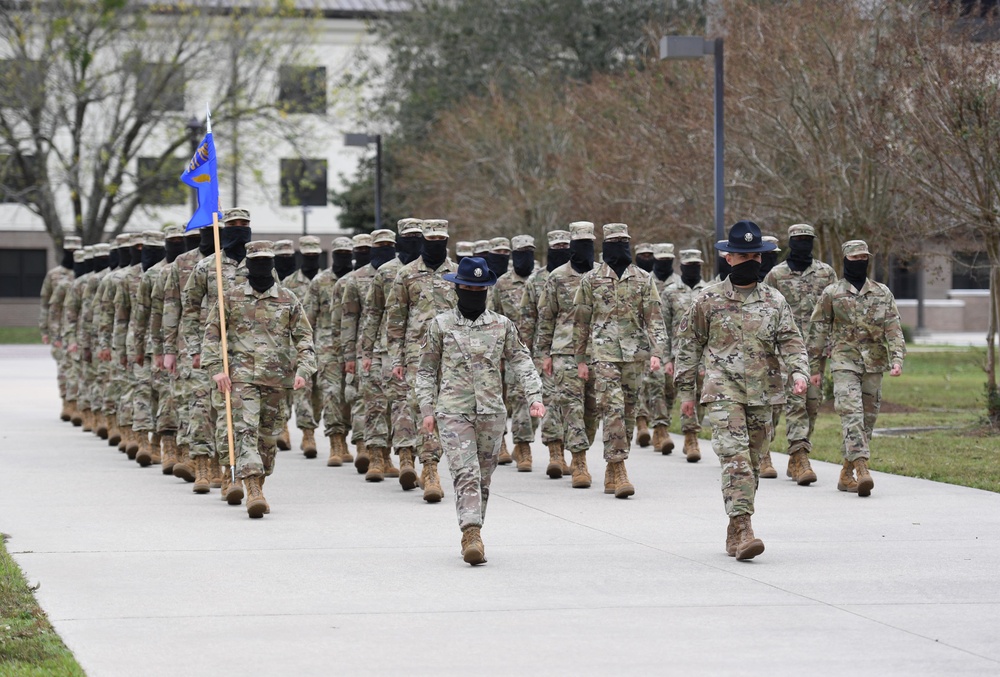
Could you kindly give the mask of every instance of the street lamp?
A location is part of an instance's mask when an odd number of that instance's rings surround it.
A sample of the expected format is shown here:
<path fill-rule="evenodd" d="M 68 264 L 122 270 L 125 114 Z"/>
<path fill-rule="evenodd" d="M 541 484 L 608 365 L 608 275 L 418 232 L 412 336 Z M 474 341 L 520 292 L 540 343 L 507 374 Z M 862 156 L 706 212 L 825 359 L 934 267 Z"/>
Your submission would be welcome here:
<path fill-rule="evenodd" d="M 714 171 L 715 213 L 715 241 L 726 239 L 724 217 L 724 101 L 723 38 L 708 39 L 696 36 L 662 36 L 660 42 L 660 60 L 685 60 L 701 58 L 707 55 L 713 55 L 715 71 L 714 92 Z"/>
<path fill-rule="evenodd" d="M 191 147 L 191 157 L 193 158 L 198 148 L 199 143 L 206 131 L 200 119 L 193 115 L 186 124 L 186 128 Z M 191 208 L 192 216 L 197 210 L 197 189 L 191 187 L 190 191 L 191 199 Z"/>
<path fill-rule="evenodd" d="M 381 229 L 382 176 L 382 140 L 380 134 L 372 135 L 364 133 L 348 133 L 344 135 L 344 146 L 366 147 L 373 143 L 376 145 L 376 165 L 375 188 L 375 229 Z"/>

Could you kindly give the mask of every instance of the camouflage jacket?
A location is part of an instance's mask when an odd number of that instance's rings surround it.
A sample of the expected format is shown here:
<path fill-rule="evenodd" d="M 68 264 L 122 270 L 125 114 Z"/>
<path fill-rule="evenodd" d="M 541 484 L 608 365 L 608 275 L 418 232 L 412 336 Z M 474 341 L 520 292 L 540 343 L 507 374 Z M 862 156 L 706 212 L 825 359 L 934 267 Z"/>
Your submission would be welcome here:
<path fill-rule="evenodd" d="M 49 301 L 47 332 L 52 342 L 62 341 L 62 335 L 61 331 L 63 308 L 68 293 L 71 287 L 74 277 L 58 279 Z"/>
<path fill-rule="evenodd" d="M 650 355 L 664 358 L 667 354 L 667 338 L 660 307 L 660 300 L 650 275 L 634 265 L 628 265 L 620 280 L 608 264 L 601 264 L 583 277 L 574 299 L 575 311 L 573 329 L 573 339 L 577 361 L 632 362 Z"/>
<path fill-rule="evenodd" d="M 163 356 L 163 328 L 162 321 L 163 315 L 165 283 L 170 271 L 175 268 L 176 262 L 168 263 L 164 262 L 164 266 L 161 272 L 156 278 L 153 284 L 150 295 L 150 306 L 147 337 L 149 342 L 148 350 L 155 356 Z"/>
<path fill-rule="evenodd" d="M 77 342 L 79 347 L 84 350 L 91 351 L 96 347 L 97 343 L 96 329 L 94 320 L 99 302 L 98 292 L 104 279 L 113 271 L 106 269 L 92 273 L 86 286 L 77 329 Z"/>
<path fill-rule="evenodd" d="M 102 327 L 104 308 L 110 289 L 111 298 L 113 301 L 113 292 L 119 274 L 120 268 L 112 270 L 108 269 L 97 285 L 91 304 L 91 326 L 90 330 L 92 335 L 91 348 L 94 352 L 110 346 L 110 335 L 102 335 L 102 330 L 110 331 L 110 324 Z"/>
<path fill-rule="evenodd" d="M 805 270 L 800 272 L 791 270 L 786 261 L 777 265 L 765 276 L 764 283 L 774 288 L 783 295 L 791 308 L 797 325 L 804 338 L 809 335 L 809 322 L 816 303 L 824 289 L 837 281 L 837 275 L 831 266 L 814 259 L 811 265 Z"/>
<path fill-rule="evenodd" d="M 501 361 L 506 361 L 508 373 L 513 373 L 524 390 L 528 403 L 541 402 L 541 382 L 527 349 L 521 342 L 514 324 L 508 318 L 488 310 L 474 321 L 467 320 L 456 308 L 435 316 L 428 322 L 421 346 L 415 388 L 422 416 L 431 416 L 436 413 L 459 414 L 506 414 L 501 373 Z"/>
<path fill-rule="evenodd" d="M 455 272 L 458 266 L 449 258 L 435 270 L 428 268 L 421 257 L 404 266 L 398 271 L 387 306 L 387 348 L 392 367 L 414 365 L 418 364 L 424 332 L 429 321 L 439 314 L 454 308 L 457 303 L 454 284 L 443 279 L 445 273 Z"/>
<path fill-rule="evenodd" d="M 377 271 L 372 265 L 368 264 L 355 272 L 345 279 L 341 302 L 340 343 L 344 362 L 360 360 L 360 344 L 358 340 L 361 332 L 365 309 L 365 305 Z"/>
<path fill-rule="evenodd" d="M 141 264 L 126 268 L 115 293 L 114 302 L 114 323 L 112 337 L 112 348 L 114 356 L 118 359 L 128 355 L 127 348 L 128 331 L 136 297 L 143 272 Z"/>
<path fill-rule="evenodd" d="M 898 310 L 893 296 L 888 287 L 869 278 L 859 291 L 848 281 L 841 279 L 823 291 L 810 318 L 809 351 L 812 373 L 819 373 L 819 359 L 825 347 L 830 346 L 830 370 L 845 370 L 857 372 L 884 372 L 890 370 L 893 364 L 902 365 L 906 352 Z"/>
<path fill-rule="evenodd" d="M 656 276 L 651 274 L 652 279 L 656 288 L 658 295 L 662 298 L 663 292 L 668 288 L 674 286 L 679 286 L 683 284 L 681 277 L 676 273 L 672 273 L 667 279 L 660 281 Z"/>
<path fill-rule="evenodd" d="M 63 344 L 67 347 L 74 344 L 78 344 L 78 337 L 79 323 L 84 300 L 85 291 L 89 281 L 95 274 L 91 272 L 74 279 L 67 290 L 62 309 L 62 319 L 60 325 Z"/>
<path fill-rule="evenodd" d="M 301 304 L 293 293 L 277 284 L 261 294 L 256 292 L 246 281 L 229 286 L 223 293 L 226 310 L 226 332 L 230 379 L 237 383 L 246 383 L 275 388 L 292 388 L 296 374 L 308 380 L 316 371 L 316 358 L 313 346 L 312 331 Z M 204 332 L 202 368 L 212 375 L 223 373 L 219 308 L 217 303 L 212 305 Z"/>
<path fill-rule="evenodd" d="M 535 270 L 527 279 L 518 314 L 518 319 L 515 320 L 521 337 L 530 352 L 533 352 L 535 337 L 539 320 L 540 301 L 549 275 L 547 268 L 542 267 Z"/>
<path fill-rule="evenodd" d="M 150 330 L 150 320 L 152 309 L 152 293 L 154 287 L 163 274 L 164 268 L 168 265 L 165 260 L 161 260 L 142 274 L 139 284 L 136 297 L 133 302 L 133 308 L 130 318 L 127 343 L 127 352 L 129 356 L 148 355 L 153 354 L 153 343 Z"/>
<path fill-rule="evenodd" d="M 48 334 L 49 330 L 49 311 L 52 296 L 62 280 L 71 281 L 73 278 L 73 271 L 60 265 L 48 270 L 44 279 L 40 295 L 40 310 L 38 324 L 39 330 L 41 334 Z"/>
<path fill-rule="evenodd" d="M 403 264 L 397 257 L 381 265 L 376 272 L 371 283 L 366 301 L 363 305 L 365 316 L 361 329 L 360 352 L 361 359 L 370 359 L 375 354 L 383 354 L 387 353 L 386 336 L 386 328 L 388 317 L 386 310 L 386 303 L 391 294 L 396 275 Z"/>
<path fill-rule="evenodd" d="M 340 361 L 340 355 L 335 353 L 333 325 L 334 305 L 334 290 L 340 278 L 336 277 L 331 269 L 327 268 L 319 272 L 313 279 L 310 284 L 308 300 L 305 306 L 307 316 L 314 333 L 314 340 L 318 363 L 320 370 L 325 369 L 328 365 Z"/>
<path fill-rule="evenodd" d="M 331 290 L 330 311 L 328 320 L 329 326 L 326 331 L 329 338 L 329 342 L 326 347 L 328 351 L 329 363 L 344 364 L 344 351 L 341 333 L 343 312 L 343 296 L 347 284 L 358 272 L 353 271 L 336 280 Z"/>
<path fill-rule="evenodd" d="M 684 314 L 679 329 L 675 363 L 675 381 L 681 402 L 694 401 L 698 368 L 704 363 L 705 373 L 701 403 L 724 400 L 754 406 L 781 404 L 785 401 L 785 380 L 782 376 L 782 362 L 794 376 L 808 379 L 808 360 L 804 343 L 794 321 L 790 308 L 782 296 L 769 286 L 758 283 L 745 299 L 728 279 L 723 282 L 710 285 L 695 297 L 689 312 Z"/>
<path fill-rule="evenodd" d="M 311 281 L 301 270 L 297 270 L 279 283 L 290 291 L 292 291 L 303 305 L 304 309 L 308 301 Z"/>
<path fill-rule="evenodd" d="M 182 297 L 184 289 L 195 267 L 204 257 L 197 248 L 178 256 L 162 277 L 163 293 L 162 326 L 162 353 L 169 355 L 177 355 L 179 351 L 186 348 L 181 332 L 183 309 Z M 200 323 L 205 320 L 207 314 L 200 317 Z"/>
<path fill-rule="evenodd" d="M 106 277 L 98 289 L 99 298 L 98 305 L 96 309 L 98 329 L 97 336 L 97 344 L 98 350 L 110 350 L 112 346 L 114 323 L 114 299 L 129 266 L 118 268 Z"/>
<path fill-rule="evenodd" d="M 513 322 L 519 331 L 521 327 L 521 302 L 526 290 L 528 278 L 522 277 L 512 269 L 500 277 L 495 285 L 489 289 L 488 309 L 505 316 Z"/>
<path fill-rule="evenodd" d="M 709 285 L 703 280 L 699 280 L 691 289 L 682 281 L 677 285 L 666 286 L 661 292 L 661 310 L 668 337 L 668 355 L 664 358 L 668 361 L 673 361 L 676 357 L 678 332 L 683 315 L 691 306 L 695 297 Z"/>
<path fill-rule="evenodd" d="M 201 342 L 205 327 L 203 319 L 205 312 L 217 303 L 217 288 L 215 254 L 214 253 L 198 261 L 182 291 L 182 307 L 181 334 L 189 356 L 201 354 Z M 248 271 L 245 261 L 237 262 L 221 251 L 222 259 L 223 293 L 226 289 L 243 286 L 247 282 Z"/>
<path fill-rule="evenodd" d="M 538 302 L 538 322 L 534 337 L 534 354 L 537 359 L 543 359 L 552 355 L 573 355 L 575 348 L 573 340 L 573 326 L 575 315 L 575 300 L 583 275 L 574 270 L 570 262 L 554 269 L 548 276 Z"/>

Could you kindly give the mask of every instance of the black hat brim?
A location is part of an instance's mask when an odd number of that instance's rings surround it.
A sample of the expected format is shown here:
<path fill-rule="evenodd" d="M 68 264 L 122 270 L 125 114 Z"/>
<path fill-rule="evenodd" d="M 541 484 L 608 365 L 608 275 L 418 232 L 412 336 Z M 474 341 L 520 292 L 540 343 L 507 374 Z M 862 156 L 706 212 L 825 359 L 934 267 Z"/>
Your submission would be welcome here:
<path fill-rule="evenodd" d="M 763 242 L 759 245 L 755 247 L 734 247 L 730 241 L 715 244 L 716 250 L 728 253 L 762 253 L 775 250 L 778 244 L 771 242 Z"/>
<path fill-rule="evenodd" d="M 459 277 L 457 273 L 447 273 L 442 276 L 444 280 L 458 284 L 485 288 L 486 287 L 494 286 L 498 279 L 495 273 L 491 270 L 486 269 L 490 276 L 484 280 L 479 280 L 475 279 L 471 280 Z"/>

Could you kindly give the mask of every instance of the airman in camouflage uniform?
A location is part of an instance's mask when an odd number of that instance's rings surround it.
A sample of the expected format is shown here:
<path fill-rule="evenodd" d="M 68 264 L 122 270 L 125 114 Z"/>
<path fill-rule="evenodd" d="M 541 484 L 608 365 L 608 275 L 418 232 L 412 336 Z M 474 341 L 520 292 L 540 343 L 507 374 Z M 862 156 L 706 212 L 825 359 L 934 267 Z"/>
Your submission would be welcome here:
<path fill-rule="evenodd" d="M 823 291 L 810 318 L 809 331 L 809 351 L 813 385 L 819 388 L 822 376 L 820 358 L 826 348 L 830 349 L 829 361 L 834 383 L 835 408 L 842 422 L 844 462 L 838 485 L 840 491 L 855 491 L 862 497 L 870 495 L 874 483 L 867 466 L 870 455 L 869 443 L 880 407 L 882 374 L 887 371 L 894 377 L 901 374 L 906 351 L 898 310 L 889 288 L 867 277 L 869 249 L 863 240 L 851 240 L 842 245 L 844 256 L 844 277 Z"/>
<path fill-rule="evenodd" d="M 428 435 L 433 434 L 436 423 L 453 478 L 458 519 L 462 534 L 463 560 L 472 565 L 485 563 L 485 552 L 480 533 L 485 517 L 492 475 L 496 467 L 507 415 L 502 393 L 501 361 L 507 361 L 507 375 L 512 375 L 530 405 L 530 414 L 537 417 L 545 414 L 541 399 L 541 383 L 528 351 L 521 342 L 513 322 L 506 317 L 486 309 L 486 288 L 496 283 L 496 277 L 482 258 L 468 257 L 458 267 L 457 273 L 444 274 L 443 279 L 456 285 L 457 307 L 439 314 L 428 322 L 422 340 L 415 389 L 423 421 L 422 428 Z"/>
<path fill-rule="evenodd" d="M 246 244 L 247 281 L 231 284 L 224 292 L 229 374 L 223 370 L 219 309 L 217 303 L 213 305 L 204 334 L 204 369 L 212 376 L 220 393 L 231 392 L 234 439 L 236 443 L 235 476 L 246 485 L 247 511 L 251 518 L 259 518 L 271 511 L 262 491 L 264 479 L 273 473 L 277 437 L 285 421 L 289 388 L 303 388 L 316 369 L 312 332 L 301 304 L 295 295 L 276 282 L 273 267 L 274 250 L 271 241 L 257 241 Z"/>
<path fill-rule="evenodd" d="M 671 413 L 675 397 L 672 373 L 665 369 L 655 373 L 647 369 L 644 372 L 640 396 L 637 403 L 636 430 L 636 439 L 640 447 L 647 446 L 650 442 L 649 424 L 653 427 L 652 439 L 654 451 L 666 455 L 672 452 L 674 445 L 668 431 L 671 421 Z M 658 295 L 661 300 L 661 312 L 666 323 L 665 311 L 662 307 L 663 294 L 667 288 L 681 284 L 680 276 L 673 272 L 674 245 L 669 243 L 652 245 L 653 263 L 650 271 Z M 666 324 L 669 342 L 669 324 Z"/>
<path fill-rule="evenodd" d="M 456 244 L 456 264 L 461 263 L 462 260 L 467 257 L 474 256 L 473 242 L 469 241 L 458 241 Z"/>
<path fill-rule="evenodd" d="M 61 263 L 47 272 L 42 284 L 38 325 L 39 330 L 43 344 L 52 345 L 51 354 L 56 361 L 58 386 L 62 404 L 61 419 L 68 422 L 72 417 L 66 401 L 65 393 L 66 389 L 64 367 L 64 348 L 56 346 L 49 332 L 50 319 L 49 314 L 53 296 L 57 288 L 63 284 L 68 284 L 73 278 L 73 252 L 82 247 L 81 239 L 76 236 L 64 236 Z"/>
<path fill-rule="evenodd" d="M 713 431 L 713 447 L 722 464 L 722 491 L 729 522 L 726 541 L 727 554 L 741 560 L 751 559 L 764 551 L 764 543 L 754 536 L 751 523 L 761 454 L 767 451 L 770 440 L 772 405 L 784 402 L 784 380 L 781 373 L 782 361 L 791 373 L 796 393 L 805 393 L 808 362 L 805 347 L 787 303 L 773 288 L 757 283 L 761 252 L 774 247 L 762 241 L 758 225 L 743 220 L 731 227 L 729 240 L 715 246 L 725 253 L 731 270 L 725 281 L 710 286 L 696 296 L 690 309 L 681 320 L 675 362 L 675 378 L 683 415 L 694 416 L 698 368 L 704 363 L 705 377 L 701 402 L 706 404 Z"/>
<path fill-rule="evenodd" d="M 98 356 L 104 367 L 107 386 L 103 406 L 110 423 L 108 442 L 109 446 L 118 446 L 120 451 L 125 452 L 126 441 L 117 417 L 121 407 L 121 397 L 125 386 L 126 372 L 112 354 L 112 344 L 114 325 L 114 298 L 133 260 L 139 261 L 141 253 L 138 243 L 133 249 L 133 238 L 137 237 L 141 241 L 141 235 L 123 233 L 116 236 L 116 243 L 119 247 L 119 266 L 101 282 L 97 291 L 99 299 L 95 312 L 97 327 L 96 337 Z"/>
<path fill-rule="evenodd" d="M 408 402 L 414 421 L 420 410 L 420 402 L 414 389 L 418 363 L 425 331 L 429 321 L 439 314 L 455 307 L 456 299 L 453 286 L 441 276 L 456 271 L 456 265 L 447 256 L 448 222 L 444 220 L 428 220 L 422 222 L 424 241 L 421 257 L 401 268 L 398 272 L 387 304 L 387 348 L 394 378 L 405 381 L 409 387 Z M 443 496 L 437 467 L 442 451 L 436 434 L 419 433 L 419 452 L 422 468 L 423 499 L 429 502 L 439 502 Z M 399 440 L 400 447 L 417 448 L 418 438 L 415 434 L 412 438 Z"/>
<path fill-rule="evenodd" d="M 812 250 L 815 233 L 813 227 L 807 224 L 795 224 L 788 229 L 790 253 L 785 261 L 775 266 L 764 278 L 764 283 L 774 288 L 783 295 L 791 308 L 797 325 L 804 338 L 809 336 L 810 317 L 823 289 L 837 281 L 836 273 L 830 266 L 812 257 Z M 786 424 L 789 458 L 787 475 L 803 486 L 816 481 L 816 476 L 811 467 L 808 456 L 812 446 L 810 441 L 822 396 L 820 388 L 810 384 L 805 397 L 792 393 L 790 381 L 786 386 Z M 761 477 L 776 476 L 776 471 L 766 472 L 765 464 L 770 465 L 769 453 L 762 461 Z M 821 355 L 819 373 L 825 371 L 826 357 Z M 776 428 L 778 419 L 776 415 L 774 424 Z"/>
<path fill-rule="evenodd" d="M 95 310 L 99 302 L 97 291 L 101 282 L 112 271 L 109 269 L 111 248 L 109 244 L 96 244 L 94 248 L 95 255 L 93 260 L 94 270 L 88 277 L 88 282 L 84 290 L 77 332 L 78 348 L 83 358 L 82 367 L 84 374 L 83 380 L 85 391 L 84 398 L 92 413 L 92 429 L 95 434 L 106 440 L 108 436 L 108 425 L 103 413 L 104 394 L 99 377 L 99 368 L 101 364 L 98 355 L 94 320 Z"/>
<path fill-rule="evenodd" d="M 312 449 L 306 457 L 314 457 L 318 452 L 315 439 L 315 431 L 322 416 L 323 404 L 321 385 L 318 381 L 318 376 L 314 374 L 305 388 L 290 391 L 295 413 L 296 425 L 302 432 L 301 450 Z M 295 295 L 305 308 L 309 301 L 309 292 L 312 279 L 302 270 L 297 270 L 278 281 Z M 306 235 L 299 238 L 298 245 L 304 261 L 312 261 L 314 256 L 317 267 L 322 250 L 319 237 Z M 294 252 L 291 246 L 291 241 L 282 240 L 275 243 L 275 266 L 290 251 L 294 261 Z M 286 422 L 277 444 L 279 449 L 290 449 Z M 309 266 L 309 272 L 315 277 L 319 270 Z"/>
<path fill-rule="evenodd" d="M 473 241 L 473 255 L 482 258 L 486 260 L 487 255 L 491 252 L 491 241 L 487 239 Z"/>
<path fill-rule="evenodd" d="M 59 326 L 61 344 L 66 346 L 68 356 L 67 385 L 67 400 L 73 403 L 77 414 L 72 418 L 73 425 L 81 425 L 84 431 L 91 430 L 91 414 L 88 402 L 84 399 L 81 384 L 83 375 L 81 365 L 83 357 L 77 345 L 77 326 L 83 299 L 83 294 L 93 270 L 93 246 L 88 245 L 74 254 L 74 264 L 79 258 L 80 269 L 75 271 L 75 277 L 66 290 L 61 303 L 61 315 Z"/>

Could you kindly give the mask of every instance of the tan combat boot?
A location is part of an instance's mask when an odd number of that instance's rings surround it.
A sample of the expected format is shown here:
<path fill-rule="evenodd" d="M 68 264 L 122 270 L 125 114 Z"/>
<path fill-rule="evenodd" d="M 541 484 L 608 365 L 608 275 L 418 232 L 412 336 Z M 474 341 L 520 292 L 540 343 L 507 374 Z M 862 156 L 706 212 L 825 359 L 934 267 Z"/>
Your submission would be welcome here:
<path fill-rule="evenodd" d="M 340 439 L 340 455 L 343 463 L 350 463 L 354 461 L 354 457 L 349 450 L 347 443 L 346 436 L 341 434 Z"/>
<path fill-rule="evenodd" d="M 562 477 L 563 473 L 563 443 L 559 441 L 549 442 L 548 446 L 550 457 L 549 463 L 546 469 L 546 474 L 552 479 L 558 479 Z"/>
<path fill-rule="evenodd" d="M 572 455 L 572 488 L 589 488 L 592 483 L 592 478 L 587 467 L 586 456 L 586 452 L 574 452 Z"/>
<path fill-rule="evenodd" d="M 440 482 L 440 478 L 437 469 L 437 461 L 430 461 L 423 464 L 422 471 L 423 486 L 424 490 L 423 496 L 423 500 L 429 503 L 438 503 L 443 497 L 443 491 Z"/>
<path fill-rule="evenodd" d="M 400 466 L 399 469 L 400 474 L 399 478 L 399 482 L 404 491 L 411 490 L 417 486 L 417 475 L 415 469 L 413 451 L 411 447 L 404 447 L 399 449 Z"/>
<path fill-rule="evenodd" d="M 532 472 L 532 455 L 530 445 L 529 443 L 520 442 L 515 444 L 515 455 L 517 459 L 517 468 L 518 472 Z"/>
<path fill-rule="evenodd" d="M 874 486 L 874 482 L 869 471 L 867 458 L 859 458 L 854 461 L 853 465 L 857 478 L 857 489 L 859 497 L 866 497 L 870 495 Z"/>
<path fill-rule="evenodd" d="M 152 449 L 148 431 L 137 431 L 139 442 L 137 451 L 135 455 L 134 460 L 142 467 L 146 467 L 152 464 Z"/>
<path fill-rule="evenodd" d="M 359 474 L 366 474 L 370 463 L 372 462 L 371 453 L 364 441 L 359 441 L 357 445 L 357 452 L 358 452 L 354 461 L 354 466 Z"/>
<path fill-rule="evenodd" d="M 85 409 L 81 411 L 82 424 L 81 425 L 83 432 L 91 432 L 93 429 L 93 420 L 92 413 L 89 409 Z"/>
<path fill-rule="evenodd" d="M 662 425 L 654 427 L 654 450 L 664 455 L 670 455 L 674 449 L 675 445 L 670 435 L 667 426 Z"/>
<path fill-rule="evenodd" d="M 562 466 L 562 470 L 563 476 L 568 477 L 572 476 L 572 454 L 569 455 L 569 461 L 567 461 L 567 453 L 564 448 L 563 454 L 560 460 Z"/>
<path fill-rule="evenodd" d="M 195 465 L 195 479 L 192 491 L 197 494 L 207 494 L 210 490 L 210 476 L 212 459 L 207 456 L 199 456 L 194 459 Z"/>
<path fill-rule="evenodd" d="M 252 476 L 244 479 L 244 484 L 246 488 L 246 494 L 247 500 L 246 505 L 248 514 L 250 518 L 261 518 L 265 514 L 265 510 L 268 506 L 261 489 L 260 476 Z"/>
<path fill-rule="evenodd" d="M 730 517 L 727 529 L 726 544 L 726 551 L 729 557 L 736 557 L 738 543 L 737 524 L 735 517 Z"/>
<path fill-rule="evenodd" d="M 808 454 L 804 449 L 791 453 L 790 462 L 791 465 L 791 458 L 795 458 L 795 473 L 794 478 L 797 484 L 801 486 L 807 486 L 812 483 L 817 481 L 817 477 L 810 464 Z"/>
<path fill-rule="evenodd" d="M 636 419 L 636 440 L 638 445 L 643 448 L 650 445 L 650 433 L 648 426 L 647 418 L 643 416 L 638 416 Z"/>
<path fill-rule="evenodd" d="M 122 440 L 122 435 L 117 423 L 117 419 L 116 416 L 109 416 L 108 445 L 113 447 L 119 445 Z"/>
<path fill-rule="evenodd" d="M 180 445 L 178 448 L 178 458 L 173 468 L 173 475 L 187 482 L 193 482 L 195 479 L 194 466 L 194 461 L 189 454 L 190 449 L 188 445 Z"/>
<path fill-rule="evenodd" d="M 265 484 L 266 475 L 261 475 L 259 478 L 259 484 L 262 492 Z M 270 514 L 270 509 L 269 504 L 266 500 L 262 493 L 262 496 L 264 500 L 265 507 L 264 508 L 264 514 Z"/>
<path fill-rule="evenodd" d="M 221 488 L 222 482 L 222 467 L 215 458 L 210 458 L 209 469 L 209 484 L 211 489 Z"/>
<path fill-rule="evenodd" d="M 135 460 L 142 444 L 143 434 L 130 427 L 125 431 L 129 439 L 128 440 L 126 446 L 126 454 L 129 460 Z"/>
<path fill-rule="evenodd" d="M 62 406 L 60 414 L 60 419 L 65 422 L 71 421 L 72 415 L 71 408 L 68 403 L 63 397 L 62 402 Z"/>
<path fill-rule="evenodd" d="M 172 475 L 173 469 L 178 460 L 178 451 L 176 443 L 176 436 L 172 434 L 167 434 L 162 437 L 163 456 L 161 466 L 162 475 Z"/>
<path fill-rule="evenodd" d="M 686 432 L 684 446 L 683 450 L 687 461 L 691 463 L 697 462 L 702 458 L 698 441 L 697 433 L 693 432 Z"/>
<path fill-rule="evenodd" d="M 481 539 L 481 528 L 477 526 L 471 526 L 464 529 L 462 533 L 462 555 L 465 562 L 471 565 L 477 565 L 486 563 L 485 550 L 484 545 Z"/>
<path fill-rule="evenodd" d="M 311 459 L 317 457 L 318 450 L 315 439 L 314 430 L 310 429 L 302 429 L 302 440 L 300 447 L 306 459 Z"/>
<path fill-rule="evenodd" d="M 78 427 L 82 425 L 83 421 L 82 414 L 77 408 L 75 400 L 67 403 L 70 410 L 70 419 L 74 427 Z"/>
<path fill-rule="evenodd" d="M 512 463 L 513 459 L 508 451 L 506 443 L 505 435 L 502 439 L 500 453 L 498 459 L 498 465 L 507 465 Z"/>
<path fill-rule="evenodd" d="M 370 459 L 367 465 L 367 471 L 365 475 L 365 480 L 369 482 L 381 482 L 385 479 L 383 471 L 384 467 L 382 451 L 381 447 L 372 447 L 368 450 L 370 454 Z"/>
<path fill-rule="evenodd" d="M 764 552 L 765 547 L 762 541 L 754 536 L 751 521 L 751 516 L 747 514 L 742 514 L 734 518 L 736 523 L 737 539 L 736 555 L 737 560 L 747 560 L 752 559 Z"/>
<path fill-rule="evenodd" d="M 854 466 L 852 462 L 845 460 L 843 463 L 837 486 L 838 491 L 858 493 L 858 483 L 854 476 Z"/>
<path fill-rule="evenodd" d="M 770 451 L 767 451 L 762 455 L 760 461 L 759 478 L 772 479 L 777 477 L 777 472 L 771 461 Z"/>
<path fill-rule="evenodd" d="M 279 450 L 284 451 L 290 450 L 291 446 L 290 441 L 290 435 L 287 421 L 286 423 L 276 440 L 276 445 Z"/>
<path fill-rule="evenodd" d="M 151 455 L 151 462 L 154 466 L 160 464 L 162 459 L 162 436 L 158 433 L 153 433 L 150 443 Z"/>
<path fill-rule="evenodd" d="M 606 471 L 604 481 L 604 494 L 614 494 L 616 485 L 614 469 L 612 463 L 608 462 L 606 465 Z"/>
<path fill-rule="evenodd" d="M 794 480 L 798 474 L 798 470 L 797 466 L 799 462 L 799 457 L 793 453 L 789 453 L 789 456 L 786 471 L 786 476 Z"/>
<path fill-rule="evenodd" d="M 101 439 L 108 440 L 109 424 L 106 416 L 102 413 L 97 413 L 97 418 L 96 433 Z"/>
<path fill-rule="evenodd" d="M 615 498 L 624 499 L 629 497 L 635 494 L 634 486 L 630 482 L 627 473 L 624 460 L 614 463 L 615 483 L 614 492 Z"/>
<path fill-rule="evenodd" d="M 231 466 L 223 466 L 222 489 L 221 494 L 222 500 L 226 501 L 228 505 L 240 505 L 244 497 L 243 484 L 238 478 L 233 482 L 231 478 L 232 470 Z"/>
<path fill-rule="evenodd" d="M 400 470 L 393 464 L 392 459 L 391 450 L 387 448 L 382 448 L 382 461 L 383 473 L 386 478 L 396 478 L 400 477 Z"/>
<path fill-rule="evenodd" d="M 337 441 L 337 435 L 329 435 L 330 445 L 330 454 L 327 461 L 327 467 L 340 467 L 343 463 L 340 453 Z"/>

